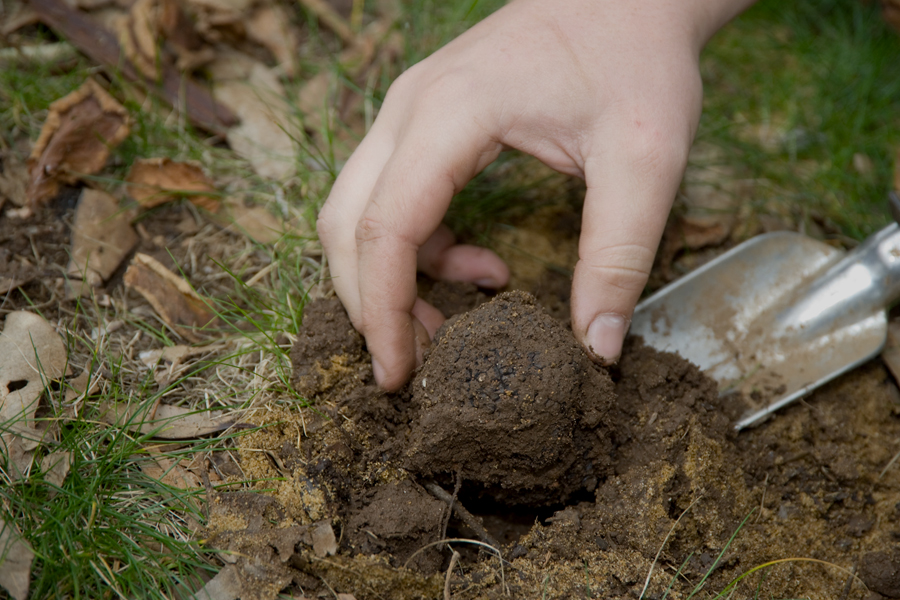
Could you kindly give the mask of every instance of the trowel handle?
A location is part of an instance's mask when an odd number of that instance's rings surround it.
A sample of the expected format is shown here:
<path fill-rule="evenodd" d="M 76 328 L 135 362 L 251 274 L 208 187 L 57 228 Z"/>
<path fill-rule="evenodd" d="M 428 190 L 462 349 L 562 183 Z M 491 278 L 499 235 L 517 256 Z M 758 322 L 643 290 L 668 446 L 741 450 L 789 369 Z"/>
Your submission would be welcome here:
<path fill-rule="evenodd" d="M 869 238 L 822 273 L 816 276 L 815 281 L 776 318 L 776 322 L 783 331 L 811 339 L 883 310 L 900 297 L 900 225 L 893 223 Z"/>
<path fill-rule="evenodd" d="M 836 267 L 843 265 L 848 271 L 853 270 L 861 274 L 855 279 L 860 287 L 865 287 L 866 291 L 861 299 L 868 310 L 887 308 L 900 297 L 900 225 L 895 222 L 866 239 L 862 244 L 848 254 Z M 868 283 L 865 274 L 866 270 L 872 280 Z"/>

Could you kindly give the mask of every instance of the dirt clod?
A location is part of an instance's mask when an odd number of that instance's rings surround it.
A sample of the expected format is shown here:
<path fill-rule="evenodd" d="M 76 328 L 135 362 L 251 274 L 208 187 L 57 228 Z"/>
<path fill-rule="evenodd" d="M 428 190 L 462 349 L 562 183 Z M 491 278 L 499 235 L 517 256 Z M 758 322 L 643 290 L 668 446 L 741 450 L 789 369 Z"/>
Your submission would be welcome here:
<path fill-rule="evenodd" d="M 871 590 L 889 598 L 900 598 L 900 554 L 896 551 L 890 553 L 882 551 L 880 552 L 871 552 L 863 556 L 860 565 L 859 576 Z"/>
<path fill-rule="evenodd" d="M 602 417 L 613 401 L 612 382 L 606 373 L 593 365 L 569 332 L 550 316 L 526 292 L 506 293 L 453 321 L 443 331 L 411 385 L 413 402 L 419 413 L 413 422 L 406 464 L 413 473 L 429 476 L 461 474 L 462 478 L 492 488 L 494 497 L 515 496 L 519 502 L 558 502 L 584 486 L 592 465 L 604 452 Z M 578 443 L 588 436 L 592 443 Z"/>
<path fill-rule="evenodd" d="M 291 351 L 293 370 L 292 382 L 296 390 L 304 396 L 311 397 L 328 391 L 337 383 L 345 379 L 348 374 L 354 372 L 365 378 L 365 364 L 369 362 L 362 359 L 364 343 L 362 338 L 355 330 L 340 302 L 336 297 L 311 302 L 304 307 L 304 325 Z"/>

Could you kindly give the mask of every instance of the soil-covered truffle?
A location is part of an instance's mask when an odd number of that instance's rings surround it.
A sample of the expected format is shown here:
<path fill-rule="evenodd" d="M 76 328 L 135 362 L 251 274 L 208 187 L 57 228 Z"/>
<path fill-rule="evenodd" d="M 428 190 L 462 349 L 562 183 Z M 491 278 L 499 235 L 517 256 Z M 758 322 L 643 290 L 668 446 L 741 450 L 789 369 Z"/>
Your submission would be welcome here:
<path fill-rule="evenodd" d="M 505 293 L 446 325 L 410 386 L 418 414 L 412 424 L 407 466 L 414 473 L 432 476 L 452 476 L 456 474 L 491 489 L 492 496 L 515 495 L 517 499 L 536 503 L 558 501 L 581 488 L 594 488 L 597 464 L 606 447 L 602 417 L 614 400 L 613 385 L 606 371 L 592 364 L 570 332 L 537 305 L 532 296 L 522 292 Z"/>

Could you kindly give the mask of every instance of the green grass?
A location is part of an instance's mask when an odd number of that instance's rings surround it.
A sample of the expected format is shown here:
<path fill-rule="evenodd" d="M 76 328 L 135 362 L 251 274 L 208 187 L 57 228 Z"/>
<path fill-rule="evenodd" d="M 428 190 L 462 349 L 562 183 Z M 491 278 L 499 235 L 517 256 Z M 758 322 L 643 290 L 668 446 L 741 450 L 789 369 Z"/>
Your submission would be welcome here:
<path fill-rule="evenodd" d="M 718 145 L 742 176 L 763 182 L 746 201 L 757 211 L 819 216 L 859 239 L 887 222 L 886 195 L 890 188 L 894 154 L 900 143 L 900 39 L 882 22 L 875 5 L 839 0 L 787 4 L 764 0 L 714 38 L 701 60 L 705 84 L 705 108 L 698 139 Z M 274 357 L 272 366 L 263 375 L 288 404 L 303 401 L 289 390 L 289 357 L 274 332 L 298 332 L 308 283 L 319 266 L 302 251 L 306 239 L 297 235 L 253 252 L 268 252 L 267 260 L 275 265 L 263 286 L 246 286 L 248 274 L 223 263 L 218 266 L 231 276 L 209 289 L 211 306 L 232 327 L 227 334 L 247 341 L 237 351 L 202 364 L 162 390 L 147 374 L 129 370 L 113 352 L 92 358 L 96 367 L 109 370 L 107 388 L 85 405 L 81 419 L 62 424 L 58 440 L 51 448 L 72 452 L 72 471 L 59 488 L 52 488 L 38 472 L 27 481 L 0 486 L 2 518 L 16 523 L 36 552 L 32 597 L 169 597 L 191 575 L 217 570 L 187 527 L 188 516 L 202 523 L 201 498 L 158 483 L 140 471 L 150 437 L 96 422 L 99 401 L 151 403 L 163 393 L 168 401 L 199 404 L 195 383 L 222 367 L 250 373 L 244 362 L 252 354 Z M 330 121 L 322 132 L 297 140 L 303 151 L 297 178 L 282 187 L 253 178 L 247 166 L 179 119 L 172 120 L 167 108 L 151 98 L 146 105 L 114 78 L 113 92 L 135 118 L 129 138 L 117 149 L 101 183 L 116 185 L 134 159 L 158 156 L 199 160 L 213 174 L 247 176 L 245 195 L 267 205 L 283 203 L 311 222 L 338 169 L 336 136 L 344 126 Z M 560 192 L 560 178 L 535 173 L 531 159 L 510 152 L 471 183 L 454 201 L 447 221 L 461 236 L 485 240 L 493 224 L 518 218 Z M 0 71 L 0 146 L 10 146 L 23 135 L 35 140 L 49 104 L 80 86 L 94 67 L 79 57 L 63 71 L 36 63 L 5 65 Z M 399 26 L 406 40 L 402 61 L 362 91 L 377 109 L 394 75 L 421 59 L 503 4 L 501 0 L 408 0 Z M 118 315 L 95 305 L 72 316 L 67 326 L 77 333 L 68 342 L 85 354 L 92 326 Z M 338 47 L 312 27 L 313 45 L 301 61 L 303 73 L 342 68 L 333 63 Z M 177 339 L 157 324 L 126 316 L 127 326 L 153 339 L 157 346 L 175 344 Z M 777 143 L 764 144 L 748 132 L 765 123 L 779 133 Z M 864 153 L 874 166 L 871 175 L 861 175 L 853 169 L 853 156 Z M 215 448 L 200 439 L 174 452 L 184 457 Z M 245 406 L 253 396 L 221 396 L 225 404 Z"/>
<path fill-rule="evenodd" d="M 15 523 L 35 552 L 31 594 L 33 598 L 88 598 L 119 597 L 170 598 L 183 582 L 193 580 L 198 574 L 215 570 L 188 528 L 188 519 L 202 521 L 198 497 L 155 481 L 141 473 L 140 462 L 148 460 L 146 447 L 151 435 L 132 435 L 128 430 L 98 424 L 95 405 L 87 403 L 81 419 L 62 423 L 58 442 L 51 449 L 69 451 L 72 457 L 71 470 L 59 488 L 45 481 L 41 473 L 33 473 L 26 481 L 6 482 L 0 489 L 0 502 L 4 520 Z M 184 455 L 204 449 L 209 443 L 200 441 L 180 451 Z M 130 387 L 111 392 L 109 398 L 119 394 L 133 397 L 135 389 Z"/>
<path fill-rule="evenodd" d="M 887 222 L 886 196 L 892 185 L 893 160 L 900 142 L 900 37 L 881 19 L 877 3 L 826 1 L 811 3 L 787 3 L 763 0 L 712 40 L 702 58 L 705 92 L 704 113 L 698 139 L 713 142 L 727 151 L 730 161 L 750 177 L 766 181 L 749 202 L 797 214 L 812 210 L 837 224 L 846 235 L 861 239 Z M 749 133 L 750 127 L 769 124 L 778 133 L 776 143 L 762 144 Z M 852 162 L 856 153 L 868 156 L 874 169 L 867 175 L 856 172 Z"/>

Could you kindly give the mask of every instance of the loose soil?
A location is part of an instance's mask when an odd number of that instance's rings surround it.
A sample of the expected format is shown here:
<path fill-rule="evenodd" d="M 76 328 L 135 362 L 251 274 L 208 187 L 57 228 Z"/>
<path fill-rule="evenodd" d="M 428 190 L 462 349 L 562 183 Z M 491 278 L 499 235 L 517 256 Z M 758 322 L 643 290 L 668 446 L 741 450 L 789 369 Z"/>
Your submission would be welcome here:
<path fill-rule="evenodd" d="M 567 328 L 551 316 L 528 293 L 506 293 L 447 321 L 407 388 L 396 394 L 381 393 L 373 384 L 368 356 L 336 299 L 317 301 L 306 307 L 304 329 L 292 351 L 297 384 L 313 402 L 313 407 L 274 415 L 271 426 L 244 438 L 242 457 L 267 447 L 276 459 L 259 465 L 258 477 L 274 477 L 273 465 L 297 456 L 276 493 L 290 519 L 311 523 L 297 486 L 316 489 L 324 503 L 315 519 L 330 518 L 340 529 L 340 550 L 334 558 L 295 561 L 295 568 L 357 598 L 440 598 L 447 583 L 451 598 L 639 598 L 686 598 L 702 588 L 702 597 L 712 597 L 740 575 L 771 561 L 779 561 L 742 581 L 737 597 L 900 598 L 900 475 L 888 466 L 900 439 L 900 393 L 879 362 L 873 362 L 813 395 L 757 429 L 736 434 L 730 425 L 742 409 L 738 401 L 722 402 L 712 381 L 678 356 L 659 353 L 630 338 L 620 363 L 607 371 L 589 362 Z M 464 306 L 478 293 L 464 287 L 456 291 Z M 474 516 L 451 515 L 447 498 Z M 446 573 L 454 550 L 462 554 L 448 581 Z M 305 590 L 308 596 L 321 585 L 309 578 Z M 475 541 L 439 544 L 444 537 Z M 478 542 L 498 545 L 490 551 Z"/>
<path fill-rule="evenodd" d="M 714 383 L 677 356 L 657 353 L 631 338 L 618 365 L 606 370 L 588 361 L 568 330 L 566 280 L 555 270 L 535 279 L 535 297 L 517 291 L 493 297 L 471 286 L 422 281 L 420 293 L 450 317 L 406 389 L 389 395 L 375 387 L 367 350 L 336 299 L 317 300 L 305 306 L 303 326 L 292 350 L 293 384 L 311 402 L 309 407 L 272 408 L 254 417 L 264 427 L 238 438 L 241 476 L 257 481 L 249 492 L 209 493 L 209 521 L 201 535 L 208 547 L 235 551 L 247 598 L 272 598 L 284 585 L 309 598 L 332 591 L 355 594 L 356 600 L 432 598 L 454 598 L 668 598 L 713 597 L 739 576 L 774 560 L 742 581 L 735 597 L 900 598 L 900 467 L 891 461 L 900 449 L 900 390 L 877 360 L 823 388 L 756 429 L 735 434 L 730 426 L 743 410 L 740 401 L 719 399 Z M 69 202 L 62 200 L 28 221 L 0 219 L 0 256 L 9 275 L 28 281 L 7 292 L 2 311 L 35 306 L 52 320 L 75 309 L 66 299 L 61 273 L 67 261 Z M 198 250 L 184 224 L 191 216 L 183 208 L 169 207 L 145 218 L 140 251 L 151 252 L 198 273 L 227 247 L 212 240 Z M 334 548 L 320 539 L 332 529 L 337 538 Z M 447 576 L 454 551 L 461 555 Z"/>

